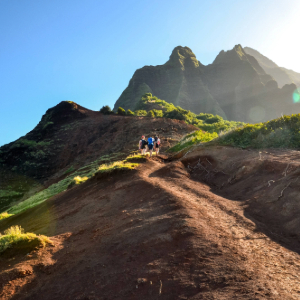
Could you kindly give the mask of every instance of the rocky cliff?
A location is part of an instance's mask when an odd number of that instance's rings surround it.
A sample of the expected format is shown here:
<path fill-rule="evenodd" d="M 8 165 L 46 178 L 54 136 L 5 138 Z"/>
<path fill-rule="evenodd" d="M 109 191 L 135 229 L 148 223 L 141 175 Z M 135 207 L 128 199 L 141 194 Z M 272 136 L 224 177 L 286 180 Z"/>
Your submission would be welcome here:
<path fill-rule="evenodd" d="M 299 104 L 293 104 L 293 94 L 298 87 L 293 83 L 284 86 L 280 89 L 275 79 L 263 69 L 255 57 L 247 53 L 240 45 L 236 45 L 231 51 L 221 51 L 213 63 L 207 66 L 200 63 L 190 48 L 178 46 L 174 49 L 169 59 L 164 65 L 156 66 L 146 66 L 136 71 L 128 85 L 115 104 L 115 110 L 120 106 L 126 109 L 134 110 L 137 102 L 145 92 L 150 92 L 161 99 L 197 113 L 213 113 L 232 120 L 247 122 L 257 122 L 269 120 L 278 117 L 282 114 L 288 114 L 300 112 Z"/>
<path fill-rule="evenodd" d="M 195 54 L 187 47 L 178 46 L 173 51 L 169 59 L 164 65 L 154 66 L 146 66 L 136 71 L 130 81 L 128 86 L 123 92 L 115 104 L 114 111 L 120 106 L 126 109 L 134 109 L 136 104 L 140 99 L 142 95 L 149 92 L 158 97 L 177 106 L 180 106 L 185 109 L 190 110 L 196 113 L 207 112 L 219 115 L 225 117 L 224 113 L 220 106 L 212 96 L 203 81 L 205 66 L 200 63 L 196 58 Z"/>

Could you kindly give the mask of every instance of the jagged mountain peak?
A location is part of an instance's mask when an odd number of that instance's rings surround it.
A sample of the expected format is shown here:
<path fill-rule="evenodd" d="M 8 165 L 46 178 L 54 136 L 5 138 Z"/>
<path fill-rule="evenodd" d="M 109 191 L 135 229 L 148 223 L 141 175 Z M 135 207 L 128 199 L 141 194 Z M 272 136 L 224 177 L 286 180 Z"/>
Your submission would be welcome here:
<path fill-rule="evenodd" d="M 176 59 L 184 57 L 186 58 L 191 57 L 196 57 L 195 55 L 190 48 L 185 46 L 186 47 L 178 46 L 174 48 L 170 57 L 170 59 Z"/>
<path fill-rule="evenodd" d="M 226 51 L 222 50 L 218 55 L 214 61 L 213 63 L 219 63 L 235 61 L 244 60 L 246 61 L 247 59 L 247 55 L 243 48 L 240 44 L 236 45 L 235 45 L 233 49 Z"/>
<path fill-rule="evenodd" d="M 167 64 L 171 64 L 177 66 L 178 66 L 183 70 L 187 67 L 191 67 L 195 68 L 199 67 L 200 64 L 192 50 L 188 47 L 176 46 L 173 50 L 167 63 Z"/>

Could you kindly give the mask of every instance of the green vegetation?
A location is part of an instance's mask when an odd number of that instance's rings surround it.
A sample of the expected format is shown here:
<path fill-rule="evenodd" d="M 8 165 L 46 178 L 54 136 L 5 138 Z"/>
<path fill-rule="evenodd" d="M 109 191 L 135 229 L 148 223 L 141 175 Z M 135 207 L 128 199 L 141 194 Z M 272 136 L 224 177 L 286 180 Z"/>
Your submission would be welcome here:
<path fill-rule="evenodd" d="M 230 145 L 245 148 L 249 147 L 256 148 L 283 148 L 300 149 L 300 114 L 295 115 L 285 116 L 264 123 L 252 124 L 248 124 L 241 128 L 238 128 L 230 132 L 219 137 L 216 141 L 220 144 L 225 145 Z"/>
<path fill-rule="evenodd" d="M 149 112 L 148 110 L 147 117 L 151 117 L 154 118 L 155 116 L 154 112 L 152 111 L 154 110 L 150 110 Z"/>
<path fill-rule="evenodd" d="M 128 109 L 126 114 L 130 116 L 134 116 L 134 113 L 129 109 Z"/>
<path fill-rule="evenodd" d="M 46 155 L 46 153 L 42 150 L 37 150 L 36 152 L 32 151 L 31 153 L 30 151 L 30 156 L 36 159 L 41 159 L 45 157 Z"/>
<path fill-rule="evenodd" d="M 101 165 L 98 170 L 99 170 L 98 173 L 110 173 L 117 170 L 133 170 L 140 164 L 136 163 L 129 162 L 125 160 L 123 161 L 119 161 L 108 164 Z"/>
<path fill-rule="evenodd" d="M 64 174 L 65 175 L 74 171 L 75 169 L 73 165 L 65 171 Z"/>
<path fill-rule="evenodd" d="M 182 150 L 188 147 L 190 147 L 199 143 L 209 142 L 210 141 L 218 137 L 218 135 L 215 131 L 214 133 L 205 132 L 201 130 L 199 130 L 187 135 L 182 138 L 180 142 L 168 150 L 171 152 L 177 152 Z"/>
<path fill-rule="evenodd" d="M 135 167 L 134 164 L 126 162 L 126 160 L 120 162 L 120 159 L 124 159 L 125 155 L 122 153 L 116 153 L 109 155 L 105 155 L 101 157 L 97 160 L 77 170 L 60 181 L 39 192 L 25 200 L 13 206 L 7 210 L 7 213 L 11 215 L 20 213 L 39 204 L 56 195 L 66 190 L 76 184 L 80 184 L 95 175 L 94 174 L 100 171 L 104 173 L 106 169 L 109 173 L 112 169 L 120 169 L 123 163 L 123 168 L 128 169 Z M 111 166 L 110 162 L 118 162 L 120 166 Z M 106 167 L 101 168 L 101 165 L 103 165 Z M 99 165 L 101 169 L 99 170 Z"/>
<path fill-rule="evenodd" d="M 87 176 L 83 177 L 77 176 L 72 180 L 74 180 L 76 185 L 80 184 L 84 182 L 89 179 Z"/>
<path fill-rule="evenodd" d="M 246 123 L 225 120 L 220 116 L 216 115 L 203 113 L 197 114 L 190 112 L 192 111 L 185 110 L 178 106 L 177 107 L 173 104 L 157 98 L 150 93 L 145 93 L 142 97 L 137 103 L 135 109 L 134 114 L 130 109 L 126 112 L 122 107 L 119 107 L 117 113 L 119 115 L 126 115 L 145 116 L 154 118 L 167 118 L 181 120 L 188 124 L 192 124 L 202 130 L 206 131 L 210 133 L 218 133 L 231 130 L 242 126 Z"/>
<path fill-rule="evenodd" d="M 24 195 L 23 194 L 19 192 L 8 190 L 0 190 L 0 198 L 11 198 L 16 197 Z"/>
<path fill-rule="evenodd" d="M 10 148 L 10 150 L 17 148 L 29 148 L 34 150 L 35 149 L 38 147 L 46 147 L 50 145 L 52 143 L 50 142 L 44 142 L 46 141 L 37 142 L 33 140 L 29 140 L 22 138 L 20 138 L 20 139 L 13 143 L 13 144 Z"/>
<path fill-rule="evenodd" d="M 50 121 L 48 122 L 43 126 L 43 130 L 50 127 L 50 126 L 54 124 L 54 122 Z"/>
<path fill-rule="evenodd" d="M 8 212 L 4 212 L 0 214 L 0 220 L 6 219 L 7 218 L 13 215 L 11 214 L 6 213 Z"/>
<path fill-rule="evenodd" d="M 161 117 L 173 119 L 182 120 L 188 124 L 192 124 L 202 130 L 207 131 L 211 133 L 219 133 L 223 131 L 228 131 L 244 125 L 246 125 L 242 122 L 228 121 L 217 115 L 201 113 L 198 115 L 187 110 L 185 110 L 178 106 L 177 107 L 172 104 L 158 98 L 150 93 L 146 93 L 139 101 L 136 106 L 135 115 L 146 115 L 150 117 Z"/>
<path fill-rule="evenodd" d="M 146 116 L 147 115 L 147 111 L 145 110 L 137 110 L 133 113 L 137 116 Z"/>
<path fill-rule="evenodd" d="M 103 106 L 100 110 L 100 113 L 102 113 L 106 115 L 109 115 L 114 113 L 108 105 L 105 105 L 107 106 Z"/>
<path fill-rule="evenodd" d="M 80 123 L 79 121 L 75 121 L 71 123 L 68 123 L 64 125 L 61 126 L 61 130 L 65 131 L 68 130 L 72 130 L 70 129 L 74 130 L 77 126 L 78 127 Z"/>
<path fill-rule="evenodd" d="M 24 233 L 24 230 L 19 226 L 13 226 L 5 231 L 4 230 L 4 235 L 0 235 L 0 254 L 9 248 L 20 248 L 22 249 L 27 247 L 33 249 L 38 246 L 46 246 L 46 244 L 52 244 L 51 240 L 47 237 L 43 235 L 37 235 L 33 233 Z"/>
<path fill-rule="evenodd" d="M 124 161 L 125 162 L 137 162 L 146 161 L 146 156 L 150 154 L 148 152 L 146 155 L 136 154 L 128 156 Z M 152 154 L 155 155 L 155 152 Z"/>
<path fill-rule="evenodd" d="M 121 115 L 125 116 L 126 114 L 125 108 L 124 110 L 122 107 L 119 107 L 117 111 L 118 116 L 119 115 Z"/>

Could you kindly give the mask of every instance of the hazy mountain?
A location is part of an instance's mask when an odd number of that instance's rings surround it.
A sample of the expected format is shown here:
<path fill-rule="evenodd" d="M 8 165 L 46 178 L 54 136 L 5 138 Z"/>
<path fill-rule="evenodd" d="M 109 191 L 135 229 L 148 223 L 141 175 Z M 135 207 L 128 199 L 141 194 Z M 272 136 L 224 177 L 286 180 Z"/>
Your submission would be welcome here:
<path fill-rule="evenodd" d="M 247 54 L 241 45 L 236 45 L 231 51 L 221 51 L 213 63 L 207 66 L 200 63 L 190 48 L 178 46 L 174 49 L 168 62 L 159 66 L 146 66 L 136 71 L 130 81 L 128 86 L 121 95 L 114 106 L 115 110 L 120 106 L 126 109 L 134 110 L 137 102 L 145 92 L 150 92 L 161 99 L 197 113 L 203 112 L 217 114 L 230 120 L 234 120 L 253 123 L 279 117 L 282 114 L 288 114 L 295 113 L 295 109 L 300 112 L 299 104 L 293 104 L 293 94 L 297 87 L 293 84 L 287 85 L 280 89 L 275 79 L 267 73 L 254 56 Z M 266 63 L 272 67 L 271 61 Z"/>
<path fill-rule="evenodd" d="M 275 63 L 271 60 L 256 50 L 253 49 L 249 47 L 245 47 L 244 49 L 246 53 L 252 55 L 259 62 L 260 66 L 264 69 L 266 73 L 271 75 L 278 83 L 279 87 L 283 87 L 286 84 L 288 84 L 295 83 L 299 88 L 300 84 L 300 73 L 298 73 L 288 69 L 280 67 Z"/>
<path fill-rule="evenodd" d="M 251 105 L 256 101 L 255 96 L 260 95 L 264 92 L 266 83 L 273 81 L 273 78 L 265 73 L 254 57 L 247 55 L 241 46 L 237 45 L 232 50 L 226 51 L 221 51 L 212 64 L 208 65 L 205 69 L 205 81 L 212 95 L 217 101 L 225 112 L 229 119 L 251 121 L 247 115 L 246 115 L 249 109 L 248 105 L 251 101 Z"/>

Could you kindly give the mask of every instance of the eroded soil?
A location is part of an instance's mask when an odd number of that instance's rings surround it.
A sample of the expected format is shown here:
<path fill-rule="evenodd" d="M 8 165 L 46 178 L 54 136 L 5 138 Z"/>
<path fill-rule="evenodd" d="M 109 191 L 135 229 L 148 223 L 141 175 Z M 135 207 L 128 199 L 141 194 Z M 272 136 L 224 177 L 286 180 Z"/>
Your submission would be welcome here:
<path fill-rule="evenodd" d="M 167 163 L 166 157 L 153 158 L 140 165 L 137 170 L 108 177 L 94 178 L 55 197 L 34 208 L 0 223 L 0 231 L 12 225 L 21 225 L 25 230 L 48 235 L 54 240 L 54 246 L 36 250 L 30 254 L 11 257 L 2 255 L 0 259 L 0 275 L 1 299 L 198 299 L 300 299 L 299 274 L 300 266 L 297 224 L 299 214 L 297 197 L 300 181 L 296 181 L 300 155 L 295 151 L 271 151 L 261 154 L 257 151 L 248 151 L 222 147 L 203 148 L 199 147 L 179 159 Z"/>

